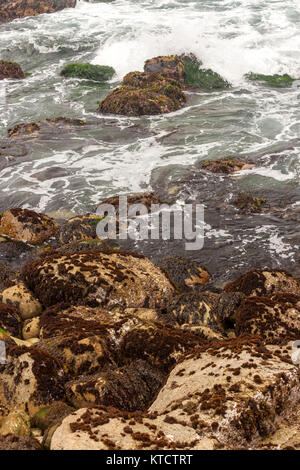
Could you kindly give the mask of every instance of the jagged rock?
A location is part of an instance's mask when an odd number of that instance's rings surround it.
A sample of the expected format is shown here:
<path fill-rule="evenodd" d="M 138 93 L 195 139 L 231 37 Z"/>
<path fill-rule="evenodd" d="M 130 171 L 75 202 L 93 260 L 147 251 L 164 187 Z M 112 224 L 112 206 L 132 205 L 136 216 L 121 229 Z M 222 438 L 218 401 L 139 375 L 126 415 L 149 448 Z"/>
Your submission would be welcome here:
<path fill-rule="evenodd" d="M 5 235 L 15 240 L 24 241 L 33 244 L 40 244 L 54 236 L 58 229 L 58 224 L 52 219 L 43 214 L 37 213 L 33 211 L 25 209 L 14 208 L 7 211 L 1 215 L 0 230 L 0 234 Z"/>
<path fill-rule="evenodd" d="M 62 301 L 87 303 L 105 306 L 144 307 L 164 308 L 175 290 L 172 284 L 158 267 L 141 255 L 122 251 L 114 252 L 103 252 L 91 250 L 74 253 L 60 253 L 28 263 L 23 269 L 23 277 L 26 283 L 45 306 L 50 306 Z"/>
<path fill-rule="evenodd" d="M 34 338 L 38 338 L 40 333 L 40 318 L 38 317 L 34 317 L 34 318 L 26 320 L 24 322 L 22 330 L 22 335 L 24 340 L 28 340 Z"/>
<path fill-rule="evenodd" d="M 147 60 L 144 65 L 144 72 L 149 73 L 154 73 L 159 74 L 165 77 L 179 82 L 183 85 L 184 83 L 184 65 L 180 57 L 176 56 L 160 56 Z"/>
<path fill-rule="evenodd" d="M 3 23 L 11 21 L 17 18 L 22 18 L 30 16 L 36 16 L 40 14 L 47 13 L 53 13 L 62 9 L 67 8 L 75 7 L 76 3 L 76 0 L 2 0 L 0 7 L 0 23 Z"/>
<path fill-rule="evenodd" d="M 243 300 L 236 313 L 236 319 L 235 330 L 237 335 L 250 334 L 254 334 L 259 336 L 268 344 L 286 344 L 288 341 L 300 339 L 300 297 L 292 294 L 278 293 L 268 297 L 249 297 Z"/>
<path fill-rule="evenodd" d="M 241 292 L 248 296 L 268 296 L 276 292 L 294 293 L 296 296 L 300 291 L 300 287 L 298 281 L 290 275 L 287 271 L 279 269 L 264 269 L 262 270 L 252 270 L 240 276 L 235 280 L 227 284 L 224 288 L 224 292 Z"/>
<path fill-rule="evenodd" d="M 170 278 L 178 288 L 181 291 L 185 291 L 191 288 L 196 288 L 201 286 L 207 284 L 211 276 L 203 266 L 199 266 L 193 261 L 189 259 L 174 255 L 163 258 L 156 263 L 163 271 L 167 273 Z"/>
<path fill-rule="evenodd" d="M 241 338 L 219 341 L 196 349 L 186 356 L 172 370 L 166 383 L 149 409 L 150 412 L 156 413 L 170 423 L 178 422 L 194 428 L 201 437 L 216 438 L 225 445 L 242 446 L 246 447 L 251 446 L 263 438 L 270 435 L 276 430 L 278 419 L 291 411 L 300 398 L 299 369 L 291 363 L 289 347 L 282 347 L 278 352 L 275 346 L 266 346 L 255 335 Z"/>
<path fill-rule="evenodd" d="M 105 82 L 111 79 L 115 75 L 115 71 L 112 67 L 100 65 L 95 65 L 88 63 L 73 63 L 65 66 L 60 73 L 61 76 L 69 78 L 76 78 L 83 79 L 92 80 L 100 82 Z"/>
<path fill-rule="evenodd" d="M 78 119 L 74 119 L 62 117 L 55 117 L 35 122 L 27 123 L 21 123 L 16 125 L 8 130 L 8 134 L 9 138 L 26 137 L 30 137 L 33 139 L 44 136 L 51 135 L 51 136 L 56 135 L 63 134 L 67 131 L 72 131 L 70 130 L 76 129 L 85 125 L 85 121 Z"/>
<path fill-rule="evenodd" d="M 81 450 L 140 450 L 153 449 L 157 450 L 168 449 L 191 449 L 196 450 L 213 448 L 214 444 L 214 440 L 200 440 L 196 431 L 189 427 L 184 426 L 178 423 L 169 423 L 158 417 L 151 415 L 137 413 L 131 414 L 127 412 L 121 412 L 112 408 L 100 407 L 82 408 L 65 418 L 62 423 L 53 434 L 51 442 L 51 450 L 70 450 L 74 449 Z"/>
<path fill-rule="evenodd" d="M 25 75 L 22 69 L 19 64 L 12 62 L 1 60 L 0 61 L 0 80 L 7 79 L 24 79 Z M 0 5 L 0 24 L 1 22 L 1 3 Z"/>
<path fill-rule="evenodd" d="M 254 168 L 254 164 L 247 163 L 236 158 L 232 157 L 226 157 L 228 158 L 213 160 L 207 160 L 202 163 L 202 167 L 206 170 L 215 173 L 231 174 L 238 171 Z"/>
<path fill-rule="evenodd" d="M 42 450 L 40 443 L 35 438 L 31 437 L 24 437 L 12 434 L 4 436 L 0 436 L 0 450 Z"/>
<path fill-rule="evenodd" d="M 132 72 L 125 76 L 121 86 L 110 93 L 105 99 L 100 102 L 98 110 L 102 113 L 107 114 L 113 114 L 130 116 L 153 115 L 172 112 L 182 108 L 187 100 L 186 96 L 183 92 L 180 83 L 163 77 L 161 75 L 153 73 Z"/>
<path fill-rule="evenodd" d="M 9 413 L 2 421 L 0 428 L 0 436 L 4 436 L 9 434 L 13 434 L 25 437 L 29 437 L 31 435 L 30 426 L 30 420 L 28 414 L 22 410 L 14 409 L 9 412 Z"/>
<path fill-rule="evenodd" d="M 4 290 L 0 295 L 0 301 L 7 304 L 15 306 L 18 310 L 24 320 L 38 316 L 42 311 L 42 306 L 38 300 L 34 296 L 26 287 L 23 282 L 18 282 L 18 283 Z"/>
<path fill-rule="evenodd" d="M 232 204 L 242 213 L 244 214 L 255 213 L 259 213 L 265 210 L 266 202 L 265 198 L 260 198 L 253 196 L 248 195 L 244 193 L 239 193 L 241 194 L 238 194 L 237 198 L 233 200 Z"/>
<path fill-rule="evenodd" d="M 68 401 L 73 404 L 76 408 L 80 408 L 89 403 L 100 405 L 112 406 L 120 410 L 128 411 L 145 410 L 157 393 L 165 381 L 165 375 L 155 368 L 146 362 L 141 360 L 135 360 L 130 364 L 114 370 L 97 374 L 93 376 L 81 377 L 66 384 L 66 393 Z"/>
<path fill-rule="evenodd" d="M 52 356 L 34 347 L 16 346 L 6 342 L 6 364 L 0 364 L 1 381 L 0 384 L 0 413 L 5 414 L 13 407 L 27 411 L 29 416 L 33 416 L 39 409 L 48 405 L 54 401 L 60 400 L 64 398 L 64 374 L 60 363 Z"/>
<path fill-rule="evenodd" d="M 75 410 L 64 402 L 58 401 L 52 403 L 48 406 L 39 410 L 33 417 L 31 420 L 31 425 L 43 431 L 59 423 L 60 424 L 64 418 Z"/>
<path fill-rule="evenodd" d="M 5 304 L 0 304 L 0 328 L 1 328 L 13 336 L 20 337 L 22 329 L 22 319 L 20 314 L 15 307 L 4 303 Z"/>

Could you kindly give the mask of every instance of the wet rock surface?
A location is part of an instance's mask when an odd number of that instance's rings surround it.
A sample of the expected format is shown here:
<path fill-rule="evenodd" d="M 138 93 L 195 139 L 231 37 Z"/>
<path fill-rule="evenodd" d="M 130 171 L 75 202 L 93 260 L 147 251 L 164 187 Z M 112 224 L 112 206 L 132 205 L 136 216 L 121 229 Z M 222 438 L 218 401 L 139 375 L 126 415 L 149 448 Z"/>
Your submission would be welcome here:
<path fill-rule="evenodd" d="M 7 79 L 24 79 L 25 75 L 20 65 L 13 62 L 6 61 L 0 60 L 0 80 Z M 0 14 L 1 12 L 1 4 L 0 6 Z M 1 22 L 1 15 L 0 17 L 0 24 Z"/>
<path fill-rule="evenodd" d="M 34 16 L 45 13 L 53 13 L 57 11 L 61 10 L 65 8 L 75 7 L 76 3 L 76 0 L 41 0 L 43 1 L 35 0 L 3 0 L 0 5 L 0 23 L 8 22 L 18 18 L 22 18 L 30 16 Z"/>
<path fill-rule="evenodd" d="M 6 304 L 0 304 L 0 328 L 4 330 L 11 335 L 17 337 L 21 337 L 22 320 L 21 316 L 17 309 L 13 306 Z"/>

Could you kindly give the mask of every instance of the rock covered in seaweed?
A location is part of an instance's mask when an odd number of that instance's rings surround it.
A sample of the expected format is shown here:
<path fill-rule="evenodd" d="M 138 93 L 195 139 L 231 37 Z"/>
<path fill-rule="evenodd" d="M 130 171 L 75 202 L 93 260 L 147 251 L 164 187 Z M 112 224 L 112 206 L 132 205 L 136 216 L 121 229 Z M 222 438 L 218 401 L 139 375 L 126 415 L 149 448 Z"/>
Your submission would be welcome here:
<path fill-rule="evenodd" d="M 187 99 L 183 91 L 179 82 L 166 78 L 158 74 L 154 73 L 131 72 L 125 76 L 121 86 L 113 91 L 103 100 L 99 103 L 99 112 L 106 114 L 117 114 L 129 116 L 154 115 L 172 112 L 182 108 Z"/>
<path fill-rule="evenodd" d="M 227 157 L 222 159 L 212 160 L 206 160 L 202 163 L 202 167 L 206 170 L 216 173 L 231 174 L 235 172 L 247 169 L 251 169 L 254 165 L 245 162 L 239 159 L 232 157 Z"/>
<path fill-rule="evenodd" d="M 60 253 L 28 263 L 23 269 L 23 276 L 26 283 L 45 306 L 50 306 L 63 301 L 74 303 L 78 302 L 104 306 L 147 307 L 163 308 L 167 304 L 175 289 L 169 279 L 149 260 L 143 256 L 133 253 L 121 251 L 115 252 L 103 252 L 90 250 L 74 253 Z"/>
<path fill-rule="evenodd" d="M 60 73 L 61 76 L 69 78 L 77 78 L 97 81 L 100 82 L 104 82 L 109 80 L 115 75 L 115 71 L 112 67 L 100 65 L 95 65 L 88 63 L 73 63 L 65 66 Z"/>
<path fill-rule="evenodd" d="M 0 306 L 0 328 L 7 332 L 11 335 L 16 337 L 20 337 L 21 335 L 22 323 L 22 319 L 20 314 L 16 307 L 7 304 L 1 303 Z"/>
<path fill-rule="evenodd" d="M 283 292 L 298 295 L 300 290 L 299 282 L 288 273 L 287 271 L 279 269 L 265 269 L 261 270 L 255 269 L 256 270 L 251 270 L 240 276 L 235 280 L 226 284 L 224 288 L 224 292 L 241 292 L 248 296 L 268 296 L 276 292 Z"/>
<path fill-rule="evenodd" d="M 44 214 L 39 213 L 26 209 L 14 208 L 4 212 L 1 216 L 0 227 L 0 234 L 5 235 L 15 240 L 27 242 L 31 244 L 40 244 L 55 235 L 58 229 L 58 225 L 55 221 Z"/>
<path fill-rule="evenodd" d="M 24 79 L 25 75 L 20 65 L 14 62 L 0 60 L 0 80 L 7 79 Z M 1 3 L 0 5 L 0 24 L 1 22 Z"/>
<path fill-rule="evenodd" d="M 34 347 L 16 346 L 6 342 L 6 364 L 0 364 L 1 381 L 0 386 L 0 413 L 6 415 L 12 407 L 24 409 L 32 416 L 41 408 L 56 400 L 60 400 L 64 398 L 64 374 L 60 363 L 52 356 Z"/>
<path fill-rule="evenodd" d="M 5 436 L 0 436 L 0 449 L 1 451 L 5 450 L 9 451 L 22 450 L 43 450 L 38 440 L 32 437 L 25 437 L 13 434 L 10 434 Z"/>
<path fill-rule="evenodd" d="M 264 437 L 271 435 L 276 429 L 279 418 L 288 414 L 299 400 L 300 385 L 298 368 L 291 363 L 289 347 L 284 347 L 278 352 L 274 346 L 265 346 L 255 335 L 241 338 L 217 341 L 212 344 L 195 349 L 173 368 L 166 383 L 149 409 L 150 412 L 156 413 L 170 423 L 180 422 L 196 430 L 200 437 L 217 438 L 223 445 L 243 446 L 251 446 Z"/>
<path fill-rule="evenodd" d="M 47 13 L 53 13 L 57 11 L 61 10 L 65 8 L 73 8 L 76 4 L 76 0 L 2 0 L 0 4 L 0 23 L 8 22 L 18 18 L 22 18 L 30 16 L 36 16 L 40 14 Z"/>
<path fill-rule="evenodd" d="M 188 290 L 192 288 L 197 288 L 203 285 L 207 284 L 211 276 L 205 268 L 199 265 L 190 259 L 184 258 L 180 256 L 169 256 L 163 258 L 156 263 L 161 269 L 167 273 L 170 278 L 178 288 L 180 291 L 184 291 Z"/>
<path fill-rule="evenodd" d="M 68 401 L 78 408 L 84 407 L 86 403 L 90 403 L 100 405 L 112 406 L 120 410 L 127 411 L 145 410 L 150 403 L 154 398 L 165 381 L 165 376 L 155 367 L 143 360 L 135 360 L 129 364 L 119 368 L 100 373 L 90 376 L 81 376 L 73 381 L 66 383 L 66 394 Z"/>
<path fill-rule="evenodd" d="M 250 81 L 255 81 L 264 83 L 272 87 L 279 88 L 286 88 L 292 86 L 293 83 L 296 79 L 287 74 L 280 75 L 278 74 L 270 75 L 258 74 L 250 72 L 244 76 Z"/>
<path fill-rule="evenodd" d="M 180 57 L 174 55 L 172 56 L 160 56 L 147 60 L 144 65 L 144 72 L 149 73 L 154 73 L 159 74 L 165 77 L 176 81 L 184 85 L 184 64 Z"/>
<path fill-rule="evenodd" d="M 50 136 L 63 134 L 82 127 L 85 125 L 85 121 L 79 119 L 75 119 L 63 117 L 52 117 L 54 118 L 49 118 L 39 121 L 27 123 L 21 123 L 17 124 L 8 130 L 8 134 L 9 138 L 13 139 L 19 137 L 28 137 L 32 139 L 36 139 L 38 137 L 45 137 Z"/>
<path fill-rule="evenodd" d="M 277 293 L 269 297 L 248 297 L 243 300 L 236 313 L 236 317 L 235 330 L 237 335 L 250 334 L 254 334 L 261 337 L 266 344 L 286 344 L 288 341 L 300 339 L 300 296 L 284 293 Z"/>
<path fill-rule="evenodd" d="M 184 54 L 180 56 L 181 60 L 184 65 L 184 82 L 187 86 L 199 88 L 206 91 L 215 90 L 221 90 L 226 89 L 230 87 L 230 83 L 223 78 L 217 73 L 210 69 L 205 69 L 202 65 L 201 61 L 198 60 L 197 57 L 192 54 Z"/>

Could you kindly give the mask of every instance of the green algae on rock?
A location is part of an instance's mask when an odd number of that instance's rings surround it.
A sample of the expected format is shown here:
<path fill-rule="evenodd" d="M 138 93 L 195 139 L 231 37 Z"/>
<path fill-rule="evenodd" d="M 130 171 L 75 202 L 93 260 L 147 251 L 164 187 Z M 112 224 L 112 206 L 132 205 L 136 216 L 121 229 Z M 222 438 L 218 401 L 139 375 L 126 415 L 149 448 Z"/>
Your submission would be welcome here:
<path fill-rule="evenodd" d="M 99 111 L 105 114 L 116 114 L 130 116 L 152 115 L 161 114 L 172 112 L 182 108 L 187 100 L 186 96 L 183 92 L 180 83 L 155 73 L 132 72 L 125 76 L 121 86 L 113 91 L 103 100 L 99 104 Z"/>
<path fill-rule="evenodd" d="M 2 0 L 0 3 L 0 23 L 8 22 L 18 18 L 22 18 L 30 16 L 36 16 L 40 14 L 47 13 L 53 13 L 57 11 L 61 10 L 65 8 L 73 8 L 76 4 L 76 0 Z"/>
<path fill-rule="evenodd" d="M 109 80 L 115 75 L 115 71 L 113 67 L 100 65 L 95 65 L 88 63 L 73 63 L 65 66 L 60 73 L 61 76 L 68 78 L 77 78 L 91 80 L 100 82 L 104 82 Z"/>
<path fill-rule="evenodd" d="M 204 90 L 222 90 L 230 87 L 230 83 L 224 79 L 217 73 L 210 69 L 203 68 L 201 63 L 194 57 L 187 56 L 183 56 L 182 60 L 184 64 L 184 81 L 186 85 L 203 89 Z"/>
<path fill-rule="evenodd" d="M 286 88 L 292 86 L 293 82 L 297 79 L 292 78 L 291 76 L 287 74 L 281 75 L 276 74 L 272 75 L 256 74 L 251 72 L 245 75 L 245 77 L 250 81 L 264 82 L 266 84 L 272 87 L 282 88 Z"/>
<path fill-rule="evenodd" d="M 14 62 L 0 60 L 0 80 L 7 79 L 24 79 L 25 75 L 20 65 Z"/>

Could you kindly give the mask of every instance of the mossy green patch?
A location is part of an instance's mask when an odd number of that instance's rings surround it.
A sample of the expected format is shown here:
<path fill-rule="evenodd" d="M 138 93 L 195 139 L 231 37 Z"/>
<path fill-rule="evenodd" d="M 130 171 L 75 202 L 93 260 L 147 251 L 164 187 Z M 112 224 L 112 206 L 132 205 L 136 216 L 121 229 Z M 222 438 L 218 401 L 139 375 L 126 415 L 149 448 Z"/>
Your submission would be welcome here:
<path fill-rule="evenodd" d="M 287 74 L 282 75 L 274 74 L 276 75 L 272 75 L 256 74 L 251 72 L 245 75 L 245 76 L 248 80 L 253 81 L 255 81 L 264 82 L 270 86 L 274 87 L 283 88 L 290 87 L 293 83 L 296 80 Z"/>
<path fill-rule="evenodd" d="M 182 58 L 184 65 L 184 80 L 187 85 L 197 87 L 206 90 L 225 89 L 230 87 L 230 84 L 217 73 L 210 69 L 205 69 L 201 67 L 201 63 L 196 60 L 191 59 L 187 57 L 188 58 Z"/>
<path fill-rule="evenodd" d="M 96 81 L 103 82 L 110 80 L 114 75 L 115 71 L 112 67 L 99 65 L 95 65 L 87 63 L 82 64 L 80 63 L 72 63 L 74 64 L 69 64 L 63 68 L 63 69 L 60 73 L 61 76 L 71 78 L 78 78 Z"/>

